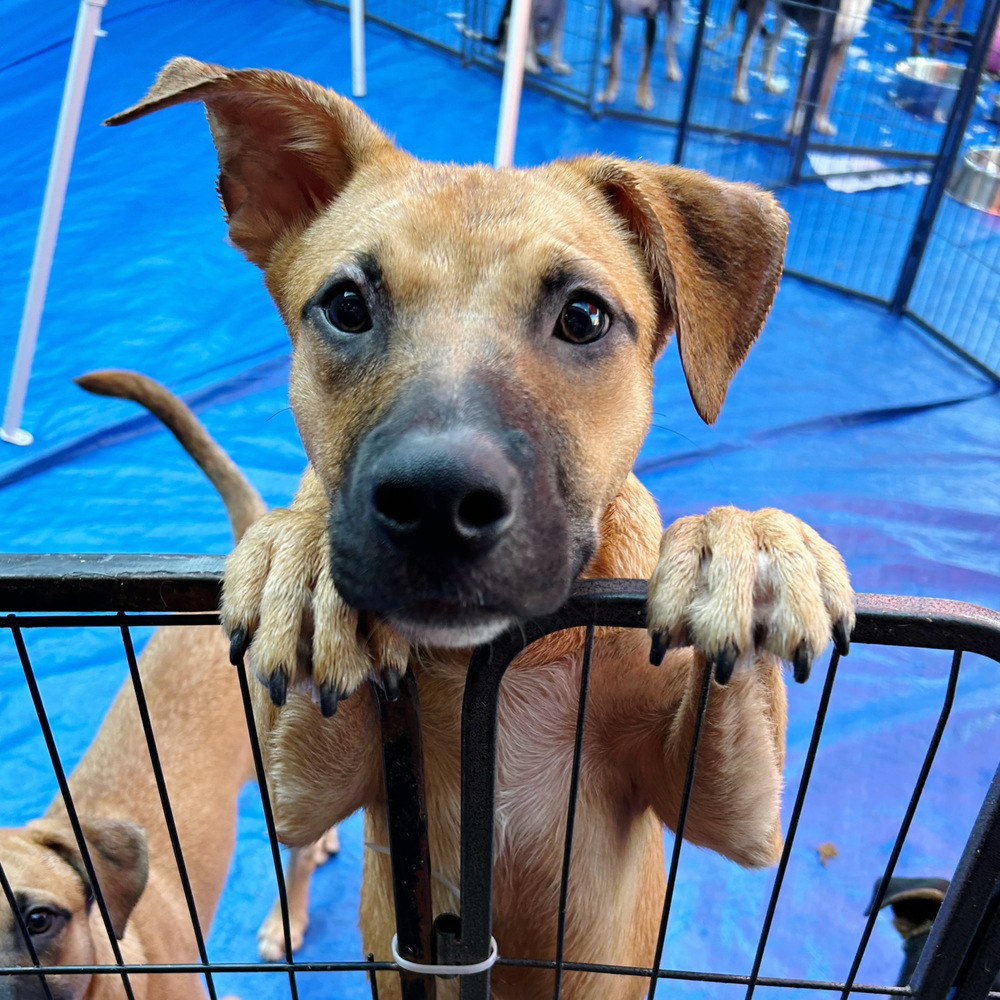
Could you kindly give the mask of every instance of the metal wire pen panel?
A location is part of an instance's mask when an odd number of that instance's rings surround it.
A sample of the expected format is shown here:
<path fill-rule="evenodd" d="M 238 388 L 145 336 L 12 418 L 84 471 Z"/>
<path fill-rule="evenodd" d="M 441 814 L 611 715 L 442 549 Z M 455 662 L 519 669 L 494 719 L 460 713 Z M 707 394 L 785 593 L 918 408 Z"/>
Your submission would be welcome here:
<path fill-rule="evenodd" d="M 783 996 L 873 994 L 934 998 L 948 995 L 983 1000 L 1000 969 L 1000 770 L 993 776 L 975 824 L 954 834 L 966 845 L 911 984 L 897 986 L 893 969 L 874 981 L 865 957 L 883 899 L 935 766 L 961 683 L 963 654 L 1000 660 L 1000 614 L 956 602 L 860 595 L 852 653 L 844 662 L 834 653 L 822 678 L 814 677 L 815 701 L 811 719 L 793 718 L 802 750 L 790 770 L 782 857 L 751 906 L 760 917 L 742 969 L 691 967 L 677 948 L 675 933 L 692 915 L 677 913 L 677 896 L 692 849 L 684 847 L 685 818 L 698 768 L 701 722 L 717 688 L 706 668 L 700 681 L 696 724 L 686 762 L 675 836 L 668 837 L 668 876 L 656 950 L 643 965 L 619 965 L 568 955 L 565 946 L 577 807 L 581 792 L 581 761 L 588 730 L 588 682 L 593 639 L 604 629 L 644 628 L 646 588 L 643 581 L 605 580 L 580 583 L 565 608 L 476 651 L 469 665 L 462 716 L 461 889 L 459 913 L 433 913 L 429 888 L 434 863 L 426 833 L 419 694 L 411 674 L 396 698 L 377 688 L 399 954 L 419 964 L 431 959 L 448 966 L 475 964 L 491 953 L 497 706 L 507 667 L 533 640 L 562 629 L 580 629 L 584 649 L 565 825 L 559 833 L 562 856 L 553 954 L 542 958 L 508 953 L 499 940 L 499 967 L 542 969 L 553 997 L 565 996 L 580 976 L 642 978 L 649 995 L 752 996 L 778 990 Z M 108 941 L 99 960 L 53 965 L 40 941 L 15 870 L 0 863 L 0 885 L 19 948 L 2 952 L 0 995 L 57 997 L 65 975 L 113 975 L 130 996 L 137 978 L 161 977 L 148 996 L 165 995 L 167 978 L 197 975 L 214 999 L 219 975 L 238 973 L 247 978 L 244 995 L 253 995 L 253 979 L 261 974 L 283 976 L 290 996 L 299 996 L 306 977 L 321 978 L 324 995 L 338 995 L 338 977 L 363 972 L 396 976 L 394 964 L 341 955 L 319 962 L 285 961 L 267 965 L 214 961 L 205 942 L 212 911 L 204 906 L 199 870 L 202 860 L 179 804 L 171 755 L 156 742 L 161 710 L 156 689 L 134 651 L 133 630 L 152 626 L 172 635 L 207 627 L 218 638 L 216 608 L 223 559 L 213 557 L 9 557 L 0 558 L 0 625 L 8 635 L 3 663 L 22 672 L 61 792 L 55 810 L 66 817 L 74 842 L 63 849 L 80 853 Z M 873 821 L 884 824 L 887 852 L 867 918 L 860 919 L 835 975 L 769 975 L 767 959 L 788 895 L 795 893 L 797 839 L 809 798 L 829 792 L 825 777 L 818 777 L 830 715 L 837 712 L 838 675 L 868 670 L 866 655 L 877 647 L 904 649 L 914 671 L 939 694 L 939 712 L 912 761 L 910 786 L 897 792 Z M 171 860 L 183 893 L 179 917 L 190 930 L 183 961 L 138 960 L 117 942 L 117 881 L 110 879 L 87 812 L 89 794 L 77 768 L 69 775 L 49 721 L 57 693 L 38 683 L 44 635 L 71 637 L 87 632 L 115 636 L 129 676 L 125 691 L 150 789 L 163 823 L 149 834 Z M 275 882 L 287 933 L 288 905 L 249 696 L 251 680 L 240 670 L 232 701 L 236 721 L 248 737 L 246 774 L 256 774 L 272 849 Z M 398 974 L 401 995 L 407 999 L 459 994 L 464 1000 L 484 1000 L 491 995 L 489 969 L 449 980 L 412 971 Z M 977 767 L 995 770 L 1000 750 L 985 746 Z M 824 920 L 822 900 L 816 901 L 816 920 Z"/>

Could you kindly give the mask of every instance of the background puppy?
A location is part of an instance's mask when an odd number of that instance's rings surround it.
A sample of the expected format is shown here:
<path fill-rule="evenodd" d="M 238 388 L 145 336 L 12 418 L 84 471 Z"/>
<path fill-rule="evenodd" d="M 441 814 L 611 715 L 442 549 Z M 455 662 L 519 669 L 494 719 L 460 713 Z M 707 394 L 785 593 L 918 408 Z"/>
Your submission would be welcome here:
<path fill-rule="evenodd" d="M 140 674 L 202 931 L 207 935 L 229 866 L 235 839 L 238 792 L 254 772 L 237 677 L 228 660 L 226 639 L 217 628 L 173 626 L 156 631 L 139 659 Z M 147 963 L 198 961 L 199 956 L 159 798 L 131 682 L 126 682 L 69 782 L 101 888 L 126 962 Z M 61 797 L 41 817 L 24 827 L 0 830 L 0 860 L 15 892 L 36 952 L 44 965 L 114 964 L 111 949 Z M 236 541 L 266 509 L 259 495 L 180 399 L 152 380 L 131 371 L 93 372 L 76 380 L 87 391 L 137 400 L 163 420 L 215 485 L 225 502 Z M 334 848 L 336 831 L 330 831 L 334 839 L 293 852 L 289 860 L 288 891 L 293 948 L 299 945 L 308 919 L 308 882 L 323 847 Z M 131 976 L 138 997 L 175 1000 L 205 997 L 200 976 Z M 81 997 L 99 1000 L 123 995 L 119 976 L 46 977 L 51 990 L 62 1000 Z M 5 898 L 0 895 L 0 965 L 30 964 L 19 930 Z M 259 944 L 265 958 L 285 955 L 280 912 L 271 914 L 261 929 Z M 0 992 L 14 1000 L 44 996 L 35 977 L 2 980 Z"/>
<path fill-rule="evenodd" d="M 532 0 L 524 68 L 526 72 L 539 74 L 542 65 L 547 65 L 552 72 L 561 75 L 570 75 L 573 69 L 562 56 L 563 29 L 566 11 L 566 0 Z M 513 0 L 505 0 L 494 38 L 489 40 L 496 47 L 498 57 L 504 59 L 506 55 L 509 21 Z M 539 51 L 539 46 L 549 44 L 548 55 Z"/>
<path fill-rule="evenodd" d="M 636 94 L 636 105 L 645 110 L 651 110 L 655 103 L 650 87 L 649 76 L 659 14 L 661 10 L 666 14 L 667 28 L 665 44 L 666 76 L 673 81 L 680 81 L 683 75 L 676 53 L 676 47 L 683 24 L 683 0 L 611 0 L 611 50 L 606 88 L 597 95 L 596 100 L 601 103 L 614 103 L 619 92 L 623 23 L 625 17 L 642 17 L 645 21 L 645 36 L 642 62 Z"/>
<path fill-rule="evenodd" d="M 788 219 L 770 194 L 683 169 L 595 156 L 518 171 L 422 162 L 397 149 L 353 103 L 314 84 L 273 70 L 230 70 L 180 57 L 167 65 L 144 100 L 109 121 L 117 125 L 172 104 L 203 100 L 220 158 L 219 187 L 232 241 L 261 268 L 294 342 L 289 396 L 310 462 L 295 502 L 258 520 L 229 559 L 223 612 L 236 660 L 247 652 L 262 683 L 254 688 L 280 836 L 304 845 L 341 817 L 363 807 L 367 843 L 388 843 L 378 724 L 369 678 L 391 686 L 408 669 L 419 684 L 435 911 L 458 908 L 461 701 L 471 647 L 559 606 L 580 577 L 650 577 L 649 637 L 634 630 L 600 630 L 595 639 L 566 924 L 566 960 L 640 965 L 652 956 L 665 884 L 662 824 L 675 826 L 703 674 L 703 651 L 715 673 L 685 833 L 688 838 L 749 866 L 773 863 L 781 848 L 780 810 L 786 703 L 779 658 L 791 661 L 801 681 L 833 631 L 843 652 L 853 621 L 852 594 L 839 555 L 803 523 L 781 511 L 719 508 L 662 530 L 654 501 L 630 471 L 650 421 L 653 365 L 675 328 L 691 397 L 705 420 L 715 420 L 735 370 L 761 329 L 779 279 Z M 531 644 L 509 669 L 501 687 L 498 724 L 493 930 L 502 954 L 552 960 L 584 635 L 572 629 Z M 387 960 L 395 924 L 388 858 L 365 854 L 360 921 L 366 949 Z M 499 964 L 491 971 L 493 996 L 505 1000 L 552 996 L 555 974 L 545 969 Z M 636 1000 L 647 990 L 639 979 L 568 972 L 562 996 Z M 399 997 L 398 975 L 379 974 L 379 996 Z M 437 995 L 456 996 L 456 980 L 445 980 Z"/>

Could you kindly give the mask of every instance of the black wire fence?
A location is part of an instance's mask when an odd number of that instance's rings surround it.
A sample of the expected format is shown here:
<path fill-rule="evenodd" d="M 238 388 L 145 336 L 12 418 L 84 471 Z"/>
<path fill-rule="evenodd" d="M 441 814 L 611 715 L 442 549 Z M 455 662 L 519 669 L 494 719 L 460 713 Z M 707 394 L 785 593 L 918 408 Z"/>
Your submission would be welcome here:
<path fill-rule="evenodd" d="M 658 946 L 647 967 L 621 966 L 565 960 L 563 938 L 581 753 L 585 731 L 590 654 L 596 629 L 645 627 L 645 581 L 603 580 L 579 583 L 566 607 L 475 651 L 469 665 L 462 714 L 460 913 L 433 913 L 430 890 L 431 858 L 425 820 L 419 692 L 410 674 L 395 698 L 374 685 L 381 725 L 399 956 L 417 962 L 468 966 L 490 956 L 497 700 L 506 667 L 528 644 L 549 633 L 568 628 L 584 630 L 585 650 L 565 836 L 556 952 L 548 959 L 531 959 L 500 951 L 498 964 L 551 970 L 555 999 L 567 971 L 635 977 L 648 981 L 648 997 L 684 982 L 701 982 L 716 990 L 741 990 L 747 1000 L 757 992 L 779 989 L 783 995 L 871 994 L 985 1000 L 1000 970 L 1000 768 L 996 771 L 971 831 L 955 831 L 966 846 L 910 984 L 897 986 L 891 974 L 879 982 L 859 982 L 858 976 L 878 913 L 948 725 L 965 652 L 1000 660 L 1000 614 L 952 601 L 859 595 L 852 662 L 870 645 L 946 651 L 937 661 L 943 699 L 912 788 L 901 807 L 884 869 L 851 959 L 837 979 L 779 978 L 760 972 L 777 908 L 790 879 L 789 863 L 841 663 L 835 652 L 829 661 L 787 822 L 785 848 L 770 883 L 752 962 L 741 974 L 661 965 L 681 863 L 685 816 L 698 760 L 700 722 L 695 728 L 663 902 Z M 61 975 L 103 975 L 120 977 L 126 997 L 134 995 L 131 977 L 198 973 L 215 1000 L 215 975 L 237 972 L 286 976 L 292 998 L 303 974 L 322 974 L 329 982 L 324 995 L 338 996 L 337 975 L 368 971 L 372 996 L 378 998 L 375 971 L 399 975 L 403 1000 L 435 997 L 437 977 L 354 956 L 321 962 L 286 961 L 269 964 L 211 962 L 205 944 L 206 927 L 200 925 L 131 639 L 133 628 L 216 625 L 222 557 L 4 556 L 0 565 L 0 626 L 9 634 L 15 657 L 2 660 L 23 673 L 61 792 L 114 952 L 113 964 L 43 965 L 21 912 L 24 901 L 14 874 L 0 867 L 0 889 L 13 913 L 24 959 L 0 966 L 0 996 L 62 997 L 51 983 Z M 171 965 L 130 964 L 118 949 L 104 894 L 84 836 L 29 650 L 38 631 L 81 629 L 119 632 L 197 945 L 198 959 Z M 249 696 L 248 678 L 239 670 L 240 690 L 270 842 L 287 939 L 288 905 Z M 461 1000 L 488 1000 L 490 971 L 460 976 Z M 707 667 L 701 689 L 699 721 L 713 692 Z M 1000 756 L 1000 747 L 983 748 L 991 772 Z"/>
<path fill-rule="evenodd" d="M 622 0 L 534 0 L 538 68 L 526 75 L 526 85 L 593 114 L 661 129 L 673 161 L 731 179 L 754 181 L 775 191 L 792 216 L 786 271 L 884 305 L 911 318 L 996 374 L 1000 367 L 1000 92 L 987 67 L 1000 68 L 1000 40 L 994 45 L 1000 1 L 913 0 L 913 10 L 893 0 L 662 0 L 654 18 L 622 17 L 619 58 L 613 58 L 616 12 L 639 6 Z M 502 41 L 509 0 L 368 0 L 367 17 L 451 52 L 472 72 L 502 72 Z M 649 87 L 640 87 L 649 44 Z M 612 86 L 610 62 L 620 67 L 618 87 Z M 677 51 L 673 66 L 667 52 L 669 38 Z M 663 141 L 649 157 L 663 160 Z"/>

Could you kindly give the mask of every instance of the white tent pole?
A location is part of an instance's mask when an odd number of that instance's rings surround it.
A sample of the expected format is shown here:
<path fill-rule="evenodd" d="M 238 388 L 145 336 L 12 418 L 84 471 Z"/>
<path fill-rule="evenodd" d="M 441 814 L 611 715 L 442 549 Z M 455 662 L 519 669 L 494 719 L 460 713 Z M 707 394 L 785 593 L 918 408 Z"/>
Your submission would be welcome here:
<path fill-rule="evenodd" d="M 532 0 L 513 0 L 509 19 L 507 43 L 494 164 L 498 168 L 512 165 L 513 160 L 523 79 L 525 58 L 529 29 L 531 5 Z"/>
<path fill-rule="evenodd" d="M 101 11 L 107 0 L 81 0 L 50 165 L 41 218 L 38 230 L 18 341 L 0 434 L 0 439 L 14 444 L 25 445 L 32 443 L 32 435 L 20 427 L 24 404 L 64 201 L 96 37 L 100 29 Z"/>
<path fill-rule="evenodd" d="M 365 22 L 365 0 L 350 0 L 350 25 L 351 47 L 352 77 L 352 93 L 354 97 L 364 97 L 366 93 L 365 44 L 364 26 Z"/>

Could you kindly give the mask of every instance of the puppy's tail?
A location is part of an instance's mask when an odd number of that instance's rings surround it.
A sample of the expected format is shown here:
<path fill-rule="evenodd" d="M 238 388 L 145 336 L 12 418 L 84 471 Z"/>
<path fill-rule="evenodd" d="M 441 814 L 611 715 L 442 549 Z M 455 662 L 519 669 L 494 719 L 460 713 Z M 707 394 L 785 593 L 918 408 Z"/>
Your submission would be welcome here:
<path fill-rule="evenodd" d="M 163 422 L 204 472 L 219 492 L 226 506 L 235 540 L 239 541 L 246 529 L 266 511 L 266 506 L 258 492 L 182 400 L 155 380 L 137 372 L 117 369 L 107 369 L 84 374 L 73 380 L 84 389 L 95 394 L 130 399 L 140 403 Z"/>

